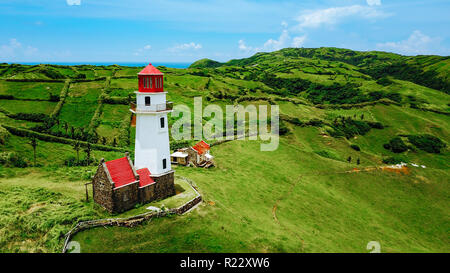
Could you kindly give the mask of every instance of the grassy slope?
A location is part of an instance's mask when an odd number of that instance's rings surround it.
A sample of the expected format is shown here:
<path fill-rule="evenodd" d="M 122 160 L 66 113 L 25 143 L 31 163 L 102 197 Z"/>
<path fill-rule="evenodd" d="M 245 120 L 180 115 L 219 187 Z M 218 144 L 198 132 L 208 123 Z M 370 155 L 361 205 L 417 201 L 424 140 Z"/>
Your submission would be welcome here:
<path fill-rule="evenodd" d="M 379 52 L 361 54 L 346 50 L 322 48 L 303 52 L 289 49 L 269 54 L 258 54 L 245 60 L 234 60 L 215 69 L 178 69 L 160 68 L 165 74 L 165 84 L 169 100 L 192 107 L 194 96 L 202 96 L 206 105 L 212 93 L 224 91 L 227 95 L 281 98 L 271 93 L 273 89 L 258 81 L 242 80 L 251 73 L 268 71 L 284 78 L 300 78 L 327 85 L 337 82 L 344 84 L 348 81 L 361 84 L 360 90 L 367 93 L 372 91 L 399 92 L 403 99 L 402 107 L 379 105 L 348 109 L 320 109 L 313 106 L 300 94 L 295 98 L 309 104 L 303 105 L 277 100 L 281 113 L 305 121 L 315 118 L 331 121 L 338 116 L 365 115 L 365 120 L 380 121 L 387 127 L 381 131 L 373 129 L 366 135 L 348 139 L 337 139 L 320 135 L 325 132 L 326 127 L 299 127 L 286 123 L 291 132 L 282 138 L 279 149 L 273 152 L 259 152 L 259 141 L 236 141 L 213 147 L 218 167 L 206 170 L 180 167 L 176 168 L 177 174 L 191 178 L 197 183 L 206 201 L 196 210 L 186 216 L 157 219 L 132 229 L 123 228 L 93 229 L 78 234 L 75 239 L 81 242 L 83 252 L 127 252 L 131 251 L 148 252 L 194 251 L 319 252 L 336 251 L 365 252 L 366 243 L 373 240 L 380 241 L 383 252 L 415 252 L 448 251 L 448 148 L 438 155 L 422 152 L 408 152 L 402 155 L 406 161 L 426 165 L 426 169 L 412 168 L 409 176 L 381 171 L 345 173 L 355 167 L 362 168 L 381 165 L 381 159 L 394 154 L 381 146 L 397 134 L 431 133 L 449 143 L 449 116 L 409 108 L 407 95 L 413 96 L 424 106 L 448 112 L 448 94 L 407 81 L 395 79 L 392 85 L 381 86 L 360 68 L 399 61 L 403 56 Z M 88 181 L 95 167 L 81 168 L 61 167 L 67 157 L 75 155 L 72 146 L 38 141 L 38 162 L 44 168 L 23 170 L 0 167 L 0 190 L 6 193 L 5 203 L 14 202 L 10 193 L 24 188 L 32 190 L 24 197 L 26 201 L 17 213 L 3 212 L 6 221 L 15 221 L 11 216 L 16 213 L 27 215 L 27 211 L 45 201 L 37 198 L 32 193 L 40 188 L 58 195 L 58 202 L 74 202 L 75 209 L 67 216 L 73 220 L 48 221 L 45 210 L 25 217 L 34 217 L 43 224 L 42 234 L 54 228 L 60 232 L 68 231 L 74 218 L 70 215 L 87 214 L 94 218 L 104 216 L 104 212 L 82 202 L 84 195 L 84 182 Z M 89 123 L 96 108 L 98 96 L 105 85 L 104 81 L 72 84 L 59 119 L 79 128 Z M 0 251 L 57 251 L 62 238 L 41 236 L 24 224 L 6 237 L 6 241 L 0 242 Z M 101 113 L 101 120 L 96 132 L 110 140 L 125 133 L 119 129 L 120 123 L 128 115 L 127 106 L 105 104 Z M 14 136 L 4 146 L 0 146 L 0 152 L 15 151 L 32 163 L 32 151 L 27 139 Z M 60 73 L 68 76 L 83 72 L 90 78 L 112 75 L 111 67 L 77 66 L 72 69 L 62 68 Z M 110 96 L 125 97 L 136 88 L 136 79 L 112 79 Z M 38 77 L 35 66 L 24 69 L 18 67 L 4 67 L 2 77 L 27 78 Z M 0 88 L 0 93 L 17 95 L 35 93 L 45 99 L 42 85 L 14 83 L 21 87 L 17 92 Z M 445 74 L 445 61 L 429 57 L 413 61 Z M 24 127 L 34 126 L 32 122 L 11 119 L 0 113 L 1 123 Z M 114 76 L 135 76 L 139 68 L 115 67 Z M 102 157 L 108 160 L 119 157 L 121 153 L 93 151 L 95 161 Z M 213 99 L 214 103 L 222 106 L 234 103 L 229 99 Z M 18 101 L 20 113 L 31 108 L 26 103 L 42 103 Z M 361 165 L 346 163 L 346 157 L 361 158 Z M 49 210 L 55 215 L 67 213 L 64 206 Z M 361 146 L 361 153 L 350 148 L 351 143 Z M 131 129 L 131 143 L 134 143 L 134 128 Z M 241 104 L 267 102 L 257 100 Z M 85 152 L 79 151 L 82 159 Z M 198 75 L 202 70 L 206 75 Z"/>

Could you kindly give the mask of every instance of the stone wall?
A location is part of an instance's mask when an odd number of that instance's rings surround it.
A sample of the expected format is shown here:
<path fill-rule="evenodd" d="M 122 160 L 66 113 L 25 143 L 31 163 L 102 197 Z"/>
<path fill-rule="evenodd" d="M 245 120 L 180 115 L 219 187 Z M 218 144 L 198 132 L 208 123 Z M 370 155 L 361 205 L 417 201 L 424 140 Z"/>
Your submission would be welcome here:
<path fill-rule="evenodd" d="M 100 163 L 98 167 L 97 171 L 93 178 L 92 182 L 93 186 L 93 196 L 94 202 L 100 205 L 104 208 L 111 213 L 114 211 L 113 192 L 114 185 L 110 182 L 108 178 L 102 163 Z"/>
<path fill-rule="evenodd" d="M 163 199 L 167 198 L 167 197 L 175 195 L 174 177 L 174 173 L 173 171 L 169 173 L 161 176 L 158 176 L 152 177 L 155 182 L 155 190 L 154 188 L 155 199 L 153 200 Z"/>
<path fill-rule="evenodd" d="M 115 212 L 122 212 L 130 209 L 134 207 L 139 201 L 139 195 L 138 190 L 139 186 L 139 182 L 133 182 L 135 183 L 127 184 L 128 185 L 122 187 L 116 188 L 113 191 L 113 201 L 114 205 L 113 210 Z"/>
<path fill-rule="evenodd" d="M 141 188 L 139 188 L 139 202 L 142 203 L 147 203 L 152 201 L 156 199 L 155 190 L 155 183 L 154 183 L 152 184 L 151 184 Z"/>

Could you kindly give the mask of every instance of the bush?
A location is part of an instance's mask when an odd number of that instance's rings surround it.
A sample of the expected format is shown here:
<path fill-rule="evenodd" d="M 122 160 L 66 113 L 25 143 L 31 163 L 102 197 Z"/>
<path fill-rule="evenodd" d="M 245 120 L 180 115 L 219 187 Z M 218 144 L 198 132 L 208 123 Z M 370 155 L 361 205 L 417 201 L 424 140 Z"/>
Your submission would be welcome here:
<path fill-rule="evenodd" d="M 189 142 L 185 140 L 177 141 L 173 141 L 173 139 L 170 143 L 170 149 L 174 151 L 175 151 L 181 148 L 188 147 L 189 147 Z"/>
<path fill-rule="evenodd" d="M 336 119 L 331 126 L 333 129 L 330 133 L 331 136 L 336 137 L 344 136 L 348 139 L 356 135 L 364 135 L 368 132 L 369 132 L 371 128 L 366 122 L 362 121 L 354 120 L 350 118 L 341 118 L 340 120 Z"/>
<path fill-rule="evenodd" d="M 392 80 L 387 77 L 383 77 L 381 78 L 376 81 L 378 85 L 379 84 L 383 86 L 387 86 L 390 85 L 394 83 Z"/>
<path fill-rule="evenodd" d="M 398 164 L 405 161 L 403 157 L 393 156 L 395 157 L 391 157 L 383 158 L 382 162 L 386 164 Z"/>
<path fill-rule="evenodd" d="M 407 136 L 409 141 L 416 147 L 429 153 L 440 153 L 441 149 L 446 147 L 446 145 L 443 141 L 436 137 L 431 135 L 425 134 L 421 135 L 409 135 Z"/>
<path fill-rule="evenodd" d="M 5 153 L 0 153 L 0 164 L 1 164 L 8 167 L 15 167 L 24 168 L 28 166 L 27 162 L 19 155 L 15 152 L 3 152 Z"/>
<path fill-rule="evenodd" d="M 389 143 L 383 145 L 384 148 L 390 150 L 395 153 L 400 153 L 404 152 L 408 150 L 408 147 L 403 141 L 400 137 L 395 137 L 389 141 Z"/>
<path fill-rule="evenodd" d="M 0 144 L 3 145 L 5 144 L 8 139 L 10 135 L 10 134 L 4 127 L 0 126 Z"/>
<path fill-rule="evenodd" d="M 366 122 L 371 128 L 378 129 L 384 129 L 384 125 L 382 123 L 378 122 L 366 121 Z"/>
<path fill-rule="evenodd" d="M 359 146 L 355 144 L 351 144 L 350 147 L 355 150 L 358 151 L 360 151 L 360 147 Z"/>

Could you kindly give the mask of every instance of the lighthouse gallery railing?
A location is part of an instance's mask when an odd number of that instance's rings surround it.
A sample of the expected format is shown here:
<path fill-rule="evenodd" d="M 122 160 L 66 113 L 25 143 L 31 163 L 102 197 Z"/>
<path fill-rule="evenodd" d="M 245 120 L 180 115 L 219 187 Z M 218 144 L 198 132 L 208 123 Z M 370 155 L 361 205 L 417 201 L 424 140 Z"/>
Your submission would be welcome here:
<path fill-rule="evenodd" d="M 155 104 L 147 106 L 144 104 L 138 104 L 131 102 L 130 104 L 131 110 L 136 111 L 138 107 L 139 109 L 137 110 L 144 112 L 157 112 L 171 110 L 173 109 L 173 102 L 168 102 L 160 104 Z"/>

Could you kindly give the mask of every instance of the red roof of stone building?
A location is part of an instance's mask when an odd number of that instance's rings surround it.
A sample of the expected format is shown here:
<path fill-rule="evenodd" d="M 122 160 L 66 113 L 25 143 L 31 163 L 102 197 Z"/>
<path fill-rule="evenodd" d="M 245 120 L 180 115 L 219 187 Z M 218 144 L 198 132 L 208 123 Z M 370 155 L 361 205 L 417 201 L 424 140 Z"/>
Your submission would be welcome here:
<path fill-rule="evenodd" d="M 116 159 L 105 163 L 107 168 L 116 188 L 119 187 L 123 186 L 136 181 L 136 178 L 127 156 L 122 158 Z"/>
<path fill-rule="evenodd" d="M 150 63 L 145 68 L 138 73 L 138 75 L 163 75 L 163 73 L 161 72 L 155 67 Z"/>
<path fill-rule="evenodd" d="M 210 150 L 210 145 L 205 142 L 203 140 L 199 142 L 192 147 L 193 149 L 197 151 L 200 155 Z"/>
<path fill-rule="evenodd" d="M 141 187 L 149 185 L 155 183 L 153 179 L 150 176 L 151 173 L 150 172 L 147 168 L 143 168 L 136 171 L 138 173 L 140 181 L 139 186 Z"/>

